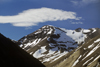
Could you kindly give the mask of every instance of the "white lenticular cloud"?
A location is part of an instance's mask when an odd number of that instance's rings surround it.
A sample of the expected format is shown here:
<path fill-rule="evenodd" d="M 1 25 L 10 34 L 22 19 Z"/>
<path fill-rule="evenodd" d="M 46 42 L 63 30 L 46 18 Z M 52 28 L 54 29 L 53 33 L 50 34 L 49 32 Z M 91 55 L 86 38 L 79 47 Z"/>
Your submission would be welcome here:
<path fill-rule="evenodd" d="M 47 8 L 43 7 L 43 8 L 36 9 L 32 9 L 26 10 L 21 13 L 17 14 L 19 15 L 7 16 L 0 16 L 0 23 L 10 23 L 14 26 L 18 26 L 23 27 L 33 26 L 37 25 L 37 24 L 42 22 L 42 23 L 47 21 L 51 21 L 64 20 L 72 19 L 76 20 L 80 20 L 82 18 L 80 17 L 76 17 L 76 13 L 74 12 L 69 11 L 65 11 L 57 9 Z"/>

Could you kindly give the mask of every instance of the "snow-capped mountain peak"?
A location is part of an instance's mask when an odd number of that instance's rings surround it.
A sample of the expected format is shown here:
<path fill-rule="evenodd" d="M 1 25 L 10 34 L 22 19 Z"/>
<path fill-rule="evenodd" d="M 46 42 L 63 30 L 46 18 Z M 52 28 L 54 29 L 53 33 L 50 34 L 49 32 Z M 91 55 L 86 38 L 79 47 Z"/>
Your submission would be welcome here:
<path fill-rule="evenodd" d="M 38 59 L 43 63 L 48 62 L 52 63 L 53 62 L 65 55 L 76 48 L 80 45 L 86 42 L 86 40 L 88 40 L 93 34 L 95 35 L 97 31 L 98 30 L 94 28 L 92 29 L 85 29 L 79 28 L 75 30 L 70 30 L 62 28 L 55 27 L 50 25 L 46 25 L 44 26 L 32 33 L 26 36 L 25 36 L 19 40 L 17 41 L 21 43 L 20 46 L 23 49 L 29 53 L 33 56 Z"/>

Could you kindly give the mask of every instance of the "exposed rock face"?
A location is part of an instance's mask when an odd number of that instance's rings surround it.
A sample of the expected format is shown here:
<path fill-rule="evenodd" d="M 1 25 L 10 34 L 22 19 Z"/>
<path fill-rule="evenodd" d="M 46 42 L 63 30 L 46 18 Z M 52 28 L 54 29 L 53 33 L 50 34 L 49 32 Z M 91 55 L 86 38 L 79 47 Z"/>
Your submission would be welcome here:
<path fill-rule="evenodd" d="M 1 34 L 0 35 L 0 54 L 1 52 L 0 57 L 0 66 L 3 67 L 45 67 L 41 62 L 34 58 L 23 50 L 16 44 L 9 39 L 5 37 Z"/>
<path fill-rule="evenodd" d="M 82 28 L 78 28 L 74 31 L 79 32 L 83 29 Z"/>
<path fill-rule="evenodd" d="M 71 67 L 74 64 L 75 60 L 77 62 L 76 58 L 77 58 L 82 55 L 79 53 L 83 53 L 85 55 L 82 49 L 89 48 L 87 47 L 91 44 L 88 44 L 87 43 L 91 41 L 91 39 L 93 39 L 99 35 L 100 35 L 100 29 L 98 28 L 85 29 L 79 28 L 75 30 L 67 30 L 63 28 L 60 28 L 49 25 L 48 25 L 41 27 L 41 28 L 34 32 L 28 35 L 23 37 L 19 40 L 17 41 L 20 43 L 19 46 L 31 55 L 36 58 L 48 67 L 52 67 L 58 65 L 57 67 Z M 68 60 L 67 59 L 68 57 L 70 61 L 74 61 L 73 62 L 71 65 L 71 66 L 66 66 L 68 65 L 62 66 L 62 63 L 63 65 L 62 61 L 67 61 L 63 63 L 66 64 Z M 72 56 L 76 55 L 74 56 L 76 56 L 75 59 L 71 60 Z M 86 45 L 87 44 L 88 45 L 85 48 L 82 46 Z M 80 46 L 84 48 L 78 48 L 80 47 Z M 89 54 L 90 51 L 87 50 Z M 94 42 L 96 40 L 95 38 Z M 91 43 L 94 44 L 94 43 L 95 42 Z M 75 52 L 76 54 L 73 53 Z M 79 67 L 81 67 L 80 65 Z M 95 49 L 95 46 L 94 47 Z"/>

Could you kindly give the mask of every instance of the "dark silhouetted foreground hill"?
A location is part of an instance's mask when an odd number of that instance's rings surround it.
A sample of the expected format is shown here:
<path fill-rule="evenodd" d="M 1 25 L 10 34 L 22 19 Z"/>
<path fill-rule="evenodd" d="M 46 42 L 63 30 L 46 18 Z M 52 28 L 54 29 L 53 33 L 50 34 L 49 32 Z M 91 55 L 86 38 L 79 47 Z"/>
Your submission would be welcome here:
<path fill-rule="evenodd" d="M 43 64 L 36 59 L 34 58 L 23 50 L 17 45 L 14 43 L 9 39 L 5 37 L 1 34 L 0 35 L 0 67 L 45 67 Z"/>

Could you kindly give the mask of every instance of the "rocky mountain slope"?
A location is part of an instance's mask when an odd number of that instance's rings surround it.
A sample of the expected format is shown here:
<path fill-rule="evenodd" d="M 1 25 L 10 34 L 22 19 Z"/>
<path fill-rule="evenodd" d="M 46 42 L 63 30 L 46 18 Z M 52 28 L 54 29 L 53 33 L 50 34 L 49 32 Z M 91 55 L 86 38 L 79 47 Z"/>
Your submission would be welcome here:
<path fill-rule="evenodd" d="M 18 39 L 17 44 L 19 44 L 19 46 L 31 55 L 36 58 L 40 61 L 45 65 L 47 66 L 45 67 L 54 67 L 52 66 L 59 67 L 80 67 L 84 66 L 83 67 L 88 65 L 88 64 L 91 60 L 85 58 L 89 57 L 93 60 L 96 59 L 99 54 L 95 56 L 92 56 L 96 54 L 91 55 L 90 57 L 90 53 L 92 54 L 94 50 L 97 52 L 94 53 L 98 52 L 96 50 L 97 49 L 99 48 L 99 43 L 97 43 L 100 41 L 96 40 L 100 37 L 97 35 L 100 35 L 100 29 L 98 28 L 85 29 L 79 28 L 75 30 L 67 30 L 63 28 L 60 28 L 49 25 L 45 25 L 47 26 L 44 26 L 32 33 L 28 35 L 23 37 L 19 40 Z M 89 45 L 92 45 L 92 43 L 94 46 L 91 48 L 89 48 Z M 87 63 L 84 62 L 88 61 L 87 62 Z M 93 64 L 96 65 L 96 64 L 97 63 Z M 98 41 L 98 42 L 94 42 L 97 41 Z M 79 65 L 81 66 L 76 66 Z M 92 40 L 93 38 L 93 42 Z M 97 45 L 95 45 L 93 44 L 95 44 Z M 87 51 L 84 51 L 85 50 Z M 95 58 L 92 58 L 93 57 Z"/>
<path fill-rule="evenodd" d="M 0 67 L 45 67 L 41 62 L 34 58 L 26 52 L 20 48 L 17 44 L 14 43 L 9 39 L 5 37 L 1 34 L 0 35 Z"/>
<path fill-rule="evenodd" d="M 61 63 L 56 66 L 57 67 L 100 67 L 100 35 L 96 36 L 96 37 L 92 39 L 80 46 L 76 49 L 74 50 L 70 53 L 69 53 L 65 56 L 61 58 L 60 59 L 64 58 L 65 59 L 61 61 L 63 62 L 59 62 Z"/>

